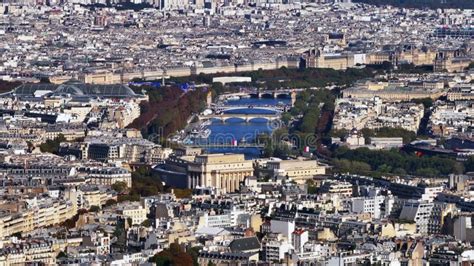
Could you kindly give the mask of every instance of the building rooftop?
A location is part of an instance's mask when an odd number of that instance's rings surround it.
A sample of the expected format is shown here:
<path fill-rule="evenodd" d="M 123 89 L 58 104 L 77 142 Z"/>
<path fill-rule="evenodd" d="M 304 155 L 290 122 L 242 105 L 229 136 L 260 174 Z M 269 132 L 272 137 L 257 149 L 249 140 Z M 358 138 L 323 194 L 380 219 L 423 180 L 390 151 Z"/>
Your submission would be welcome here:
<path fill-rule="evenodd" d="M 108 85 L 88 84 L 83 83 L 77 80 L 70 80 L 62 84 L 25 83 L 14 89 L 12 93 L 16 96 L 23 96 L 27 97 L 35 96 L 36 93 L 42 91 L 49 91 L 47 94 L 51 96 L 57 96 L 70 95 L 74 97 L 91 97 L 114 98 L 122 98 L 135 97 L 139 96 L 132 91 L 127 85 L 119 84 Z"/>

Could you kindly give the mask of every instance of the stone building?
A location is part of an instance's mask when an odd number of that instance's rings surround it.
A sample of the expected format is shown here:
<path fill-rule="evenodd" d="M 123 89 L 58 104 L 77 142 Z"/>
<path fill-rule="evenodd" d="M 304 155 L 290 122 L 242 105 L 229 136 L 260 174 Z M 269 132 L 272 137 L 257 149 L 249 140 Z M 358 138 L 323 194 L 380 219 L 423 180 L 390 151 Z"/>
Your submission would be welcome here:
<path fill-rule="evenodd" d="M 187 176 L 188 178 L 188 187 L 193 188 L 201 186 L 208 187 L 214 187 L 221 190 L 222 193 L 234 192 L 238 190 L 241 182 L 245 177 L 253 175 L 253 166 L 252 161 L 245 159 L 243 154 L 207 154 L 205 155 L 200 155 L 196 156 L 193 162 L 189 163 Z"/>

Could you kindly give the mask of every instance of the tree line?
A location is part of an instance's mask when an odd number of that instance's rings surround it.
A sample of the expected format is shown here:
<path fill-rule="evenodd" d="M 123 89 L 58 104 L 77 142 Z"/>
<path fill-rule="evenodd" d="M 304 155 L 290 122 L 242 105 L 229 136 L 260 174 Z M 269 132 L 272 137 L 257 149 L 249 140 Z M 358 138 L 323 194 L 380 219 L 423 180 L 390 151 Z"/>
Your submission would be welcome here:
<path fill-rule="evenodd" d="M 292 68 L 280 67 L 282 68 L 271 70 L 264 70 L 260 69 L 255 71 L 233 73 L 199 74 L 186 77 L 172 77 L 170 81 L 177 84 L 184 83 L 203 83 L 210 84 L 217 94 L 236 90 L 241 87 L 264 87 L 268 89 L 276 89 L 284 87 L 297 88 L 323 87 L 328 85 L 345 86 L 352 84 L 358 80 L 366 78 L 373 77 L 379 70 L 371 67 L 361 68 L 349 68 L 346 70 L 338 70 L 327 68 Z M 221 77 L 224 76 L 244 76 L 251 77 L 252 81 L 247 83 L 240 83 L 228 84 L 224 86 L 220 83 L 213 83 L 212 80 L 215 77 Z"/>
<path fill-rule="evenodd" d="M 169 86 L 160 88 L 143 87 L 149 98 L 149 102 L 142 102 L 141 107 L 141 115 L 127 127 L 141 130 L 144 137 L 149 137 L 153 141 L 162 143 L 165 142 L 168 136 L 185 127 L 188 118 L 194 113 L 200 112 L 204 107 L 207 93 L 206 89 L 201 88 L 191 91 L 185 92 L 176 86 Z"/>
<path fill-rule="evenodd" d="M 394 149 L 390 150 L 371 150 L 367 148 L 360 148 L 352 150 L 345 147 L 339 147 L 334 153 L 334 158 L 333 162 L 337 170 L 341 172 L 348 172 L 362 174 L 384 174 L 413 175 L 431 177 L 442 175 L 448 175 L 452 173 L 461 174 L 465 172 L 465 169 L 474 169 L 474 164 L 472 158 L 468 162 L 464 163 L 458 162 L 452 158 L 437 156 L 421 157 Z"/>

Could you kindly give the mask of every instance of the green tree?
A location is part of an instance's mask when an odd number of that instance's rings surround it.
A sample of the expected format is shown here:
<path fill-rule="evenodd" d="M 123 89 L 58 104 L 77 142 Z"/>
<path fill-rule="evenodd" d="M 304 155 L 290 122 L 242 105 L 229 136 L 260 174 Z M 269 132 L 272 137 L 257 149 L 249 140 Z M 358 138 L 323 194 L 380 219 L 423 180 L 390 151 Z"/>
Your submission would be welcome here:
<path fill-rule="evenodd" d="M 104 207 L 107 207 L 117 204 L 117 201 L 113 199 L 108 199 L 104 205 Z"/>
<path fill-rule="evenodd" d="M 96 212 L 100 211 L 100 207 L 95 205 L 94 205 L 90 207 L 89 212 Z"/>
<path fill-rule="evenodd" d="M 370 150 L 367 148 L 362 148 L 351 150 L 344 147 L 340 147 L 334 151 L 335 158 L 334 163 L 337 170 L 355 173 L 367 171 L 369 165 L 371 171 L 375 170 L 386 173 L 392 172 L 395 174 L 407 174 L 431 177 L 439 175 L 447 175 L 453 173 L 460 173 L 464 172 L 464 168 L 462 164 L 453 159 L 438 156 L 424 157 L 419 157 L 413 154 L 409 154 L 395 150 Z"/>
<path fill-rule="evenodd" d="M 162 251 L 158 253 L 151 258 L 150 258 L 149 262 L 153 262 L 157 264 L 155 265 L 166 266 L 170 265 L 177 266 L 186 266 L 193 265 L 193 260 L 192 256 L 187 253 L 183 251 L 179 245 L 175 243 L 171 243 L 169 248 Z"/>
<path fill-rule="evenodd" d="M 281 144 L 276 146 L 273 152 L 273 156 L 280 158 L 285 159 L 292 154 L 287 144 Z"/>
<path fill-rule="evenodd" d="M 429 108 L 433 106 L 433 100 L 430 98 L 423 98 L 419 99 L 413 99 L 412 102 L 418 104 L 423 104 L 424 108 Z"/>
<path fill-rule="evenodd" d="M 63 134 L 59 134 L 56 138 L 52 140 L 48 139 L 45 143 L 40 144 L 40 148 L 41 152 L 57 154 L 59 150 L 60 144 L 61 142 L 65 142 L 66 140 Z"/>
<path fill-rule="evenodd" d="M 356 161 L 352 161 L 351 164 L 351 168 L 354 172 L 359 173 L 366 173 L 371 171 L 371 167 L 368 163 Z"/>
<path fill-rule="evenodd" d="M 291 121 L 292 117 L 292 115 L 290 113 L 286 112 L 285 112 L 281 114 L 281 119 L 284 124 L 288 126 L 290 121 Z"/>
<path fill-rule="evenodd" d="M 57 256 L 56 258 L 59 259 L 63 258 L 67 258 L 68 256 L 66 252 L 62 251 L 60 251 Z"/>
<path fill-rule="evenodd" d="M 332 130 L 330 134 L 332 136 L 330 137 L 342 138 L 340 139 L 347 137 L 349 133 L 350 132 L 346 129 L 339 129 L 337 130 Z"/>
<path fill-rule="evenodd" d="M 132 173 L 132 188 L 130 189 L 129 196 L 136 198 L 140 196 L 145 197 L 149 196 L 158 195 L 159 193 L 164 191 L 163 185 L 158 173 L 153 172 L 152 170 L 146 167 L 141 167 Z"/>
<path fill-rule="evenodd" d="M 199 252 L 200 252 L 202 248 L 197 246 L 189 248 L 188 248 L 186 253 L 187 253 L 192 257 L 193 261 L 193 266 L 199 266 L 198 259 Z"/>
<path fill-rule="evenodd" d="M 141 225 L 145 227 L 150 227 L 151 225 L 151 223 L 149 219 L 144 220 L 141 224 Z"/>
<path fill-rule="evenodd" d="M 118 181 L 120 182 L 116 182 L 111 186 L 117 193 L 122 194 L 127 191 L 127 187 L 128 187 L 127 183 L 122 181 Z"/>

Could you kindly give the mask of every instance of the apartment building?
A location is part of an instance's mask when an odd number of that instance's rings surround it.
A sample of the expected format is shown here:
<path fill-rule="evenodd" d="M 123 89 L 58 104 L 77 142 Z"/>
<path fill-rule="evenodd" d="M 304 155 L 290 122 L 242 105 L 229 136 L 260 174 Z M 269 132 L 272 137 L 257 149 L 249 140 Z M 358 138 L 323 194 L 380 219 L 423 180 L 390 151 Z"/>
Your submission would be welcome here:
<path fill-rule="evenodd" d="M 13 244 L 6 244 L 3 248 L 2 253 L 0 253 L 0 265 L 14 265 L 37 264 L 52 265 L 56 264 L 56 260 L 57 252 L 55 248 L 55 244 L 51 241 L 45 240 L 32 239 L 34 240 L 22 241 L 21 243 Z"/>
<path fill-rule="evenodd" d="M 24 210 L 14 213 L 4 212 L 0 217 L 0 237 L 9 236 L 16 233 L 26 233 L 36 229 L 56 225 L 74 216 L 78 209 L 69 201 L 46 199 L 34 199 L 28 204 L 29 206 Z"/>
<path fill-rule="evenodd" d="M 352 184 L 351 184 L 347 182 L 341 182 L 327 181 L 326 183 L 325 181 L 321 187 L 321 192 L 324 193 L 334 194 L 338 195 L 342 197 L 351 197 L 353 193 L 353 189 Z"/>
<path fill-rule="evenodd" d="M 422 234 L 436 234 L 440 233 L 442 226 L 444 222 L 444 218 L 447 214 L 455 211 L 454 204 L 449 204 L 436 202 L 432 202 L 411 200 L 407 200 L 403 204 L 399 219 L 403 221 L 414 222 L 416 225 L 416 232 Z"/>
<path fill-rule="evenodd" d="M 147 211 L 140 203 L 136 202 L 129 202 L 122 204 L 117 207 L 117 213 L 125 218 L 130 219 L 131 219 L 133 225 L 139 225 L 144 222 L 147 218 Z"/>
<path fill-rule="evenodd" d="M 385 196 L 375 196 L 373 197 L 363 197 L 353 198 L 351 199 L 352 203 L 351 205 L 352 211 L 352 212 L 360 214 L 361 213 L 367 213 L 371 214 L 372 217 L 376 219 L 380 219 L 382 214 L 382 209 L 381 205 L 383 204 L 385 200 Z"/>
<path fill-rule="evenodd" d="M 336 101 L 335 117 L 333 123 L 335 129 L 355 129 L 359 130 L 366 128 L 375 129 L 385 127 L 403 128 L 410 131 L 417 132 L 422 118 L 424 114 L 424 108 L 422 104 L 406 103 L 392 103 L 384 101 L 381 97 L 370 97 L 368 98 L 343 98 Z"/>
<path fill-rule="evenodd" d="M 448 91 L 447 95 L 447 99 L 450 101 L 472 100 L 474 100 L 474 87 L 472 84 L 468 84 L 470 85 L 458 86 L 453 88 Z"/>
<path fill-rule="evenodd" d="M 87 181 L 91 184 L 98 185 L 109 186 L 109 187 L 118 182 L 122 182 L 126 183 L 129 188 L 132 184 L 131 177 L 131 173 L 124 168 L 114 167 L 83 167 L 79 169 L 84 173 L 84 174 Z"/>

